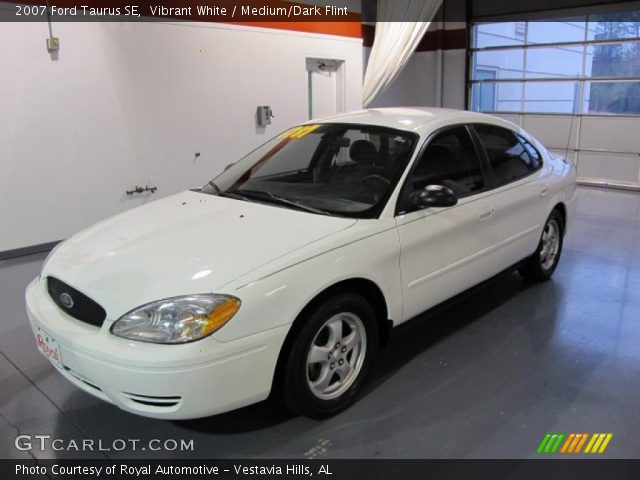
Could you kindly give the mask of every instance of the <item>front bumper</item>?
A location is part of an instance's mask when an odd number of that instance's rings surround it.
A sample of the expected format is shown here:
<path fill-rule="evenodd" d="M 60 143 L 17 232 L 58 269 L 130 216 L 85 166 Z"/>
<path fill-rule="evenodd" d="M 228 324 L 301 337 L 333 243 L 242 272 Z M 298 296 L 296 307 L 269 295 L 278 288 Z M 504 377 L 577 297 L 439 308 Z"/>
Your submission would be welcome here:
<path fill-rule="evenodd" d="M 61 363 L 51 362 L 61 374 L 79 388 L 126 411 L 154 418 L 175 419 L 197 418 L 228 411 L 263 400 L 269 395 L 278 355 L 290 326 L 286 325 L 228 342 L 220 342 L 211 337 L 183 345 L 160 345 L 137 342 L 116 337 L 108 331 L 113 321 L 106 321 L 101 328 L 86 324 L 67 315 L 54 304 L 46 290 L 46 282 L 37 277 L 26 289 L 27 311 L 34 334 L 38 327 L 54 338 L 60 347 Z"/>

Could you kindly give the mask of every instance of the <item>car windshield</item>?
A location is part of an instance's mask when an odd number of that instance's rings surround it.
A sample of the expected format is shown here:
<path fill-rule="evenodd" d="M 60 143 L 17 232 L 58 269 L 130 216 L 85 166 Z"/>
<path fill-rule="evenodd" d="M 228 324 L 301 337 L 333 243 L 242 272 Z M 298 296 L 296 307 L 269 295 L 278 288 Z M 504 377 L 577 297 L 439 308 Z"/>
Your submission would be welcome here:
<path fill-rule="evenodd" d="M 247 201 L 254 201 L 317 213 L 360 218 L 374 218 L 378 216 L 407 164 L 415 147 L 417 134 L 383 127 L 343 124 L 312 124 L 295 127 L 272 139 L 229 167 L 202 189 L 203 193 L 225 196 Z"/>

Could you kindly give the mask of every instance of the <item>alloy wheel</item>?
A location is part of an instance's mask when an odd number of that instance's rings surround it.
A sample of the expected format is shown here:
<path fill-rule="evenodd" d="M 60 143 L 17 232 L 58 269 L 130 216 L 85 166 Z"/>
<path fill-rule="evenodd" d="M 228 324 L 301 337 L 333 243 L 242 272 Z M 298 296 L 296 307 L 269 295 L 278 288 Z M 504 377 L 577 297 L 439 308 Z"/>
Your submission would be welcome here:
<path fill-rule="evenodd" d="M 542 236 L 542 247 L 540 251 L 540 264 L 544 270 L 549 270 L 553 266 L 559 250 L 560 242 L 560 229 L 556 219 L 551 219 L 545 226 Z"/>
<path fill-rule="evenodd" d="M 307 383 L 312 393 L 317 397 L 323 400 L 329 400 L 337 398 L 349 389 L 359 375 L 365 357 L 367 344 L 366 330 L 362 321 L 356 314 L 349 312 L 341 312 L 330 317 L 317 332 L 307 355 Z"/>

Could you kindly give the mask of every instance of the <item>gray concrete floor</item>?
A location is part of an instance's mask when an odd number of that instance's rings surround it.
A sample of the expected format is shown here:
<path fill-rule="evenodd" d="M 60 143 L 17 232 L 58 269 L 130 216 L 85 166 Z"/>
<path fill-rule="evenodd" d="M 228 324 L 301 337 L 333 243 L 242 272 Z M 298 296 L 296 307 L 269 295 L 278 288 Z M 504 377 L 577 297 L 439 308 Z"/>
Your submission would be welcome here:
<path fill-rule="evenodd" d="M 323 422 L 293 416 L 268 401 L 235 412 L 199 420 L 179 422 L 153 420 L 131 415 L 81 392 L 66 381 L 37 353 L 23 306 L 23 291 L 28 282 L 37 275 L 45 254 L 0 262 L 0 458 L 28 458 L 28 454 L 14 449 L 14 437 L 19 433 L 75 440 L 93 439 L 108 447 L 114 439 L 194 439 L 193 452 L 81 452 L 31 451 L 38 458 L 86 457 L 99 458 L 169 457 L 230 458 L 536 458 L 535 449 L 546 432 L 611 432 L 615 435 L 603 457 L 640 459 L 640 195 L 628 192 L 581 189 L 577 216 L 566 241 L 562 260 L 552 281 L 535 285 L 525 284 L 517 274 L 505 277 L 447 310 L 396 335 L 380 355 L 371 382 L 359 401 L 346 412 Z"/>

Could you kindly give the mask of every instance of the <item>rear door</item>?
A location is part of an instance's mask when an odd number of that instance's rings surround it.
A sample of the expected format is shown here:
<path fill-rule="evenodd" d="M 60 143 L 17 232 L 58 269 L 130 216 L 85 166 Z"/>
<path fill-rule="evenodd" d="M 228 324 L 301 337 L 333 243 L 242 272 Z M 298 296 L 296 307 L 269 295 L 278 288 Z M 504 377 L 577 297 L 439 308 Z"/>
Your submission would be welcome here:
<path fill-rule="evenodd" d="M 492 203 L 495 210 L 492 224 L 494 231 L 497 248 L 494 258 L 499 270 L 505 269 L 532 254 L 537 247 L 545 217 L 546 196 L 549 192 L 549 186 L 544 181 L 545 172 L 542 166 L 542 157 L 532 144 L 519 134 L 503 127 L 486 124 L 473 124 L 472 131 L 485 153 L 489 163 L 494 186 Z"/>

